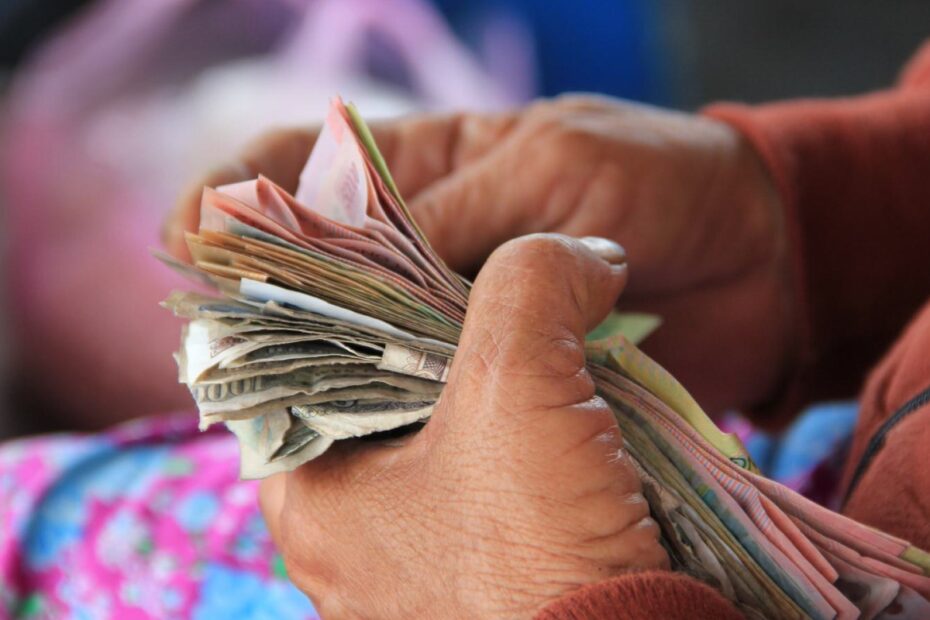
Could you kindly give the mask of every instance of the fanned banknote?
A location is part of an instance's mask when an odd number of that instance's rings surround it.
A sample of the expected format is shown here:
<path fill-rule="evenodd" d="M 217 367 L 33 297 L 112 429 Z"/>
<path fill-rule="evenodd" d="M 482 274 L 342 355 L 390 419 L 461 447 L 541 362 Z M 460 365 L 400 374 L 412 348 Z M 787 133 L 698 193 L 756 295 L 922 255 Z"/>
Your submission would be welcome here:
<path fill-rule="evenodd" d="M 237 436 L 241 450 L 241 476 L 254 479 L 293 469 L 324 452 L 336 441 L 408 428 L 425 423 L 442 391 L 467 309 L 470 284 L 443 264 L 410 215 L 369 132 L 353 107 L 335 100 L 294 196 L 264 177 L 203 192 L 199 232 L 186 237 L 193 263 L 174 266 L 214 285 L 217 294 L 173 293 L 164 306 L 188 320 L 177 357 L 180 381 L 189 387 L 199 408 L 202 428 L 222 422 Z M 760 475 L 737 438 L 719 431 L 681 384 L 637 348 L 636 343 L 658 325 L 655 316 L 613 314 L 587 338 L 588 363 L 600 393 L 614 409 L 674 567 L 714 586 L 751 618 L 930 618 L 930 556 L 908 543 L 832 513 Z"/>

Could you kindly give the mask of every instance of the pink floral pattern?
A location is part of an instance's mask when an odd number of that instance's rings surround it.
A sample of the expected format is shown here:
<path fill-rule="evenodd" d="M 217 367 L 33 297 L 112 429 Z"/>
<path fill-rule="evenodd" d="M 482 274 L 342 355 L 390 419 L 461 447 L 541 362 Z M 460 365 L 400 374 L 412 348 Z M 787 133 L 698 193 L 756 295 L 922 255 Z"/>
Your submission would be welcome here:
<path fill-rule="evenodd" d="M 258 509 L 256 483 L 238 480 L 238 455 L 234 436 L 221 430 L 199 433 L 194 415 L 187 414 L 148 419 L 123 425 L 106 434 L 93 436 L 61 435 L 21 440 L 0 446 L 0 618 L 74 618 L 131 620 L 153 618 L 316 618 L 311 602 L 288 581 L 281 560 L 271 542 Z"/>

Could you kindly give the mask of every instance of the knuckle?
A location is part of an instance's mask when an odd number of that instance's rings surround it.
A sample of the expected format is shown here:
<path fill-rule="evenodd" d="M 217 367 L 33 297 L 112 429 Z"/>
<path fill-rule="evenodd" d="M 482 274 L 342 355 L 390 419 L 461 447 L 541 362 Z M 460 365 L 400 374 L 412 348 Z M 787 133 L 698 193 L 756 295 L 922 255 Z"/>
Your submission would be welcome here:
<path fill-rule="evenodd" d="M 617 504 L 619 514 L 617 522 L 625 530 L 634 532 L 633 538 L 639 545 L 642 540 L 650 539 L 653 535 L 644 524 L 646 520 L 654 525 L 649 517 L 650 513 L 650 509 L 648 503 L 640 494 L 624 495 Z"/>
<path fill-rule="evenodd" d="M 534 374 L 538 374 L 550 379 L 580 379 L 584 381 L 585 385 L 593 387 L 593 380 L 585 373 L 586 366 L 585 353 L 579 342 L 569 334 L 551 333 L 555 329 L 539 334 L 541 338 L 534 340 L 524 347 L 519 342 L 514 352 L 518 357 L 514 359 L 512 367 L 519 369 L 532 369 Z"/>
<path fill-rule="evenodd" d="M 591 492 L 606 492 L 613 502 L 623 501 L 628 489 L 618 486 L 616 469 L 612 466 L 617 454 L 615 445 L 618 440 L 618 431 L 616 421 L 610 416 L 604 414 L 597 405 L 597 397 L 582 398 L 586 395 L 580 393 L 582 388 L 578 386 L 579 393 L 572 395 L 571 399 L 566 399 L 564 389 L 561 405 L 571 407 L 555 417 L 552 423 L 555 427 L 560 438 L 558 447 L 553 446 L 553 453 L 566 462 L 575 463 L 577 467 L 591 468 L 588 476 L 579 487 Z"/>
<path fill-rule="evenodd" d="M 581 404 L 590 397 L 594 390 L 593 384 L 584 372 L 570 377 L 555 377 L 534 371 L 528 379 L 525 373 L 519 378 L 525 382 L 522 390 L 525 394 L 525 402 L 527 407 L 540 407 L 544 409 L 567 407 Z"/>
<path fill-rule="evenodd" d="M 624 504 L 629 508 L 629 518 L 627 522 L 629 526 L 637 529 L 643 538 L 655 537 L 657 529 L 656 523 L 650 518 L 651 510 L 647 500 L 639 493 L 634 493 L 625 495 Z"/>
<path fill-rule="evenodd" d="M 661 530 L 655 521 L 651 518 L 647 516 L 637 524 L 637 535 L 634 541 L 636 556 L 640 565 L 646 567 L 660 567 L 667 566 L 668 562 L 668 557 L 666 552 L 660 542 Z"/>
<path fill-rule="evenodd" d="M 621 556 L 627 568 L 654 568 L 662 566 L 668 561 L 666 552 L 659 541 L 660 531 L 656 523 L 647 516 L 625 529 L 618 541 L 618 560 Z"/>
<path fill-rule="evenodd" d="M 567 119 L 559 122 L 555 136 L 557 147 L 565 152 L 570 152 L 579 156 L 583 156 L 591 151 L 592 144 L 598 144 L 602 141 L 602 137 L 592 131 L 590 123 L 584 122 L 574 119 Z"/>
<path fill-rule="evenodd" d="M 497 341 L 491 349 L 493 355 L 484 355 L 485 364 L 496 376 L 496 385 L 507 391 L 524 393 L 528 396 L 536 396 L 528 400 L 544 402 L 550 406 L 564 406 L 583 403 L 594 395 L 594 383 L 586 368 L 583 348 L 567 330 L 563 330 L 557 325 L 549 325 L 536 328 L 523 327 L 512 330 Z"/>
<path fill-rule="evenodd" d="M 613 468 L 614 481 L 616 492 L 624 497 L 626 501 L 632 503 L 635 499 L 641 502 L 644 514 L 648 514 L 649 508 L 648 503 L 643 496 L 643 487 L 639 474 L 630 461 L 630 456 L 622 445 L 622 439 L 619 439 L 620 448 L 614 452 L 611 461 Z"/>
<path fill-rule="evenodd" d="M 583 327 L 579 322 L 585 315 L 585 306 L 588 296 L 578 261 L 583 260 L 576 241 L 560 235 L 537 234 L 513 240 L 498 249 L 492 259 L 494 266 L 480 278 L 479 286 L 495 291 L 483 298 L 480 315 L 494 319 L 482 332 L 480 351 L 485 366 L 508 375 L 533 376 L 568 382 L 578 386 L 580 402 L 593 396 L 593 384 L 585 369 L 586 361 L 583 345 L 577 332 Z"/>
<path fill-rule="evenodd" d="M 470 161 L 476 156 L 487 151 L 490 146 L 498 141 L 511 131 L 518 121 L 518 116 L 512 113 L 504 113 L 495 115 L 473 114 L 465 114 L 460 117 L 456 141 L 457 145 L 455 151 L 458 162 Z"/>
<path fill-rule="evenodd" d="M 594 112 L 606 110 L 622 109 L 627 103 L 622 100 L 596 93 L 568 92 L 557 96 L 553 101 L 557 106 L 568 111 L 589 112 Z"/>
<path fill-rule="evenodd" d="M 585 410 L 592 428 L 601 430 L 596 436 L 597 441 L 608 450 L 611 459 L 616 461 L 618 453 L 622 453 L 622 446 L 623 438 L 614 413 L 610 407 L 596 392 L 596 385 L 590 375 L 586 373 L 591 381 L 592 393 L 585 403 Z"/>
<path fill-rule="evenodd" d="M 556 96 L 553 100 L 554 104 L 564 107 L 569 108 L 589 105 L 592 101 L 596 100 L 594 96 L 573 92 L 568 92 Z"/>

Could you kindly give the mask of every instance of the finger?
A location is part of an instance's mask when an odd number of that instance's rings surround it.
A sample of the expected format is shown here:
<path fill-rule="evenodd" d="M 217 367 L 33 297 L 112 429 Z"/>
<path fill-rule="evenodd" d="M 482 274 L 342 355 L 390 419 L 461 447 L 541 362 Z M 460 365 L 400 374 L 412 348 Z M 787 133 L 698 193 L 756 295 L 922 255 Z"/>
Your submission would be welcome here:
<path fill-rule="evenodd" d="M 536 102 L 525 108 L 496 139 L 484 156 L 467 161 L 452 173 L 423 188 L 410 202 L 411 211 L 433 245 L 452 268 L 467 275 L 473 275 L 493 249 L 510 239 L 535 232 L 556 231 L 571 234 L 583 234 L 604 229 L 605 209 L 578 209 L 584 204 L 614 204 L 617 172 L 604 157 L 600 143 L 590 137 L 603 131 L 604 118 L 622 116 L 632 105 L 601 97 L 576 95 Z"/>
<path fill-rule="evenodd" d="M 450 267 L 457 272 L 472 276 L 492 251 L 522 228 L 523 209 L 507 191 L 506 152 L 500 151 L 464 167 L 455 173 L 436 182 L 414 198 L 410 206 L 413 216 L 431 244 Z"/>
<path fill-rule="evenodd" d="M 467 275 L 473 275 L 491 252 L 501 244 L 517 236 L 554 229 L 564 215 L 559 209 L 577 197 L 582 180 L 576 179 L 556 183 L 552 180 L 564 177 L 564 154 L 551 149 L 527 154 L 526 144 L 550 144 L 533 135 L 533 126 L 521 126 L 504 133 L 484 155 L 465 162 L 457 169 L 426 187 L 410 201 L 410 209 L 421 228 L 442 257 L 454 270 Z"/>
<path fill-rule="evenodd" d="M 585 369 L 584 338 L 586 333 L 600 322 L 614 304 L 627 279 L 625 254 L 617 244 L 601 238 L 574 239 L 560 235 L 533 235 L 509 242 L 494 252 L 478 276 L 471 294 L 459 350 L 449 381 L 450 400 L 456 400 L 463 394 L 469 401 L 468 410 L 479 416 L 503 410 L 517 427 L 522 414 L 587 403 L 595 396 L 593 382 Z M 443 406 L 436 417 L 452 407 Z"/>
<path fill-rule="evenodd" d="M 518 118 L 515 112 L 490 115 L 467 114 L 419 115 L 372 123 L 371 131 L 402 196 L 409 200 L 429 185 L 482 157 L 494 147 L 510 130 Z"/>
<path fill-rule="evenodd" d="M 512 125 L 516 117 L 513 113 L 487 116 L 459 114 L 411 117 L 371 124 L 371 129 L 376 142 L 386 161 L 402 196 L 412 196 L 425 186 L 483 155 Z M 188 261 L 189 255 L 184 238 L 184 233 L 196 231 L 199 225 L 200 201 L 203 186 L 212 187 L 265 176 L 292 193 L 296 192 L 300 174 L 318 135 L 319 129 L 292 128 L 275 131 L 260 137 L 249 144 L 234 162 L 225 165 L 190 186 L 167 219 L 162 232 L 162 239 L 169 252 L 177 258 Z"/>
<path fill-rule="evenodd" d="M 613 567 L 616 571 L 623 572 L 639 569 L 669 569 L 669 557 L 660 542 L 661 531 L 657 523 L 650 516 L 645 516 L 636 522 L 616 530 L 614 534 L 601 540 L 592 541 L 590 553 L 605 565 Z"/>
<path fill-rule="evenodd" d="M 370 128 L 379 150 L 382 154 L 402 195 L 411 196 L 427 185 L 481 156 L 496 143 L 517 118 L 513 113 L 493 115 L 454 114 L 438 115 L 419 115 L 371 123 Z M 300 174 L 307 160 L 320 130 L 315 129 L 284 129 L 266 134 L 249 144 L 240 157 L 240 163 L 250 171 L 250 179 L 262 173 L 291 193 L 296 192 Z"/>
<path fill-rule="evenodd" d="M 281 533 L 280 522 L 286 495 L 287 474 L 279 473 L 262 480 L 259 486 L 259 502 L 261 511 L 272 539 L 277 546 L 281 547 Z"/>

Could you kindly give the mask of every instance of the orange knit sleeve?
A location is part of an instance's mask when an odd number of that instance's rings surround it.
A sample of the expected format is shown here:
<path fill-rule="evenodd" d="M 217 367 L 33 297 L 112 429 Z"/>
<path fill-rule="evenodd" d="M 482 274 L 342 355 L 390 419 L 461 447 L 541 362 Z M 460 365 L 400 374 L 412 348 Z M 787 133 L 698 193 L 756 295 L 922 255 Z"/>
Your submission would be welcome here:
<path fill-rule="evenodd" d="M 783 199 L 793 261 L 794 288 L 801 322 L 801 350 L 794 375 L 777 402 L 756 415 L 757 422 L 774 426 L 784 423 L 804 404 L 813 400 L 854 396 L 869 369 L 930 292 L 930 43 L 926 44 L 904 70 L 897 88 L 852 98 L 824 100 L 801 100 L 756 106 L 723 103 L 710 106 L 703 113 L 732 125 L 747 138 L 763 159 Z"/>
<path fill-rule="evenodd" d="M 705 584 L 684 575 L 662 571 L 649 571 L 628 574 L 582 588 L 550 604 L 536 615 L 535 620 L 612 620 L 618 618 L 634 620 L 742 620 L 743 616 L 735 607 L 720 594 Z"/>

